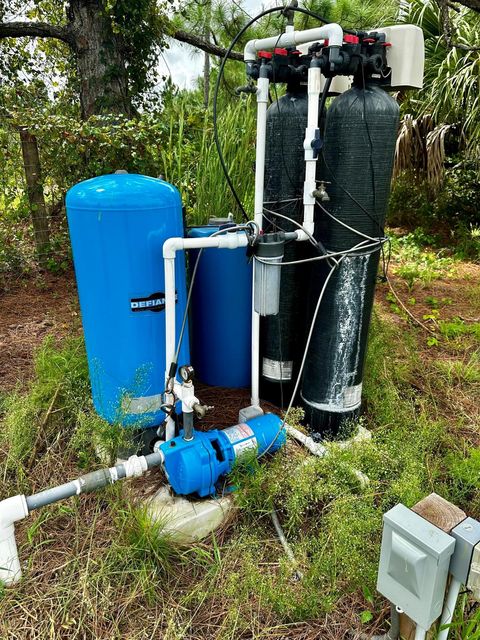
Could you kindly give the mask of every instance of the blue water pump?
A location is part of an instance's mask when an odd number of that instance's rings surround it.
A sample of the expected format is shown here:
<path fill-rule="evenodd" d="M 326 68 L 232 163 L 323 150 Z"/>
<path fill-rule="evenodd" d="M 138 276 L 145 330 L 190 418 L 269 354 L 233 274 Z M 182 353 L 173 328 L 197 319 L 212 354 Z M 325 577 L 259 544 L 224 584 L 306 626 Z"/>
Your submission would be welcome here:
<path fill-rule="evenodd" d="M 207 432 L 194 431 L 194 436 L 189 442 L 183 438 L 183 434 L 160 445 L 161 450 L 165 456 L 164 467 L 171 486 L 178 495 L 198 494 L 201 498 L 215 493 L 215 486 L 219 479 L 231 470 L 236 459 L 246 452 L 254 450 L 259 456 L 266 452 L 276 452 L 286 441 L 286 432 L 281 418 L 273 414 L 265 414 L 240 424 L 221 430 L 214 430 Z"/>

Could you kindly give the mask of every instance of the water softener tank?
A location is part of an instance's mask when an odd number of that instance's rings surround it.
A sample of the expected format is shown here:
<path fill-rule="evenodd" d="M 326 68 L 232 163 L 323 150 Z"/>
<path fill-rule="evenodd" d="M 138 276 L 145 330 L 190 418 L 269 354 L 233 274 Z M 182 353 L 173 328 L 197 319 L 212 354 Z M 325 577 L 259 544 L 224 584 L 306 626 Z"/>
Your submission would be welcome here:
<path fill-rule="evenodd" d="M 209 248 L 202 251 L 192 291 L 191 308 L 192 362 L 197 378 L 202 382 L 209 385 L 237 388 L 249 386 L 251 366 L 251 315 L 252 293 L 252 266 L 247 258 L 245 246 L 234 250 Z M 207 237 L 220 230 L 219 224 L 228 220 L 214 220 L 211 225 L 191 228 L 187 236 L 194 238 Z M 192 274 L 199 251 L 190 251 L 189 262 L 190 276 Z"/>
<path fill-rule="evenodd" d="M 276 213 L 286 216 L 301 224 L 303 220 L 303 189 L 305 176 L 304 141 L 308 110 L 306 86 L 287 87 L 287 93 L 274 102 L 267 111 L 266 153 L 264 199 L 264 228 L 267 232 L 279 230 L 293 231 L 299 228 Z M 272 402 L 278 406 L 288 405 L 297 376 L 302 355 L 299 345 L 304 344 L 306 305 L 305 284 L 309 279 L 311 264 L 281 267 L 280 305 L 279 314 L 260 318 L 260 394 L 262 399 Z M 311 255 L 311 245 L 307 242 L 293 242 L 286 245 L 283 261 L 288 262 L 303 259 Z"/>
<path fill-rule="evenodd" d="M 182 209 L 180 195 L 175 187 L 159 179 L 122 172 L 98 177 L 79 183 L 68 191 L 66 201 L 67 213 L 88 361 L 94 406 L 98 414 L 109 422 L 146 427 L 161 424 L 165 415 L 160 411 L 161 395 L 165 385 L 165 335 L 163 243 L 172 236 L 183 236 Z M 186 283 L 184 255 L 179 251 L 176 261 L 177 317 L 182 317 L 186 304 Z M 178 364 L 189 363 L 188 334 L 183 341 Z"/>
<path fill-rule="evenodd" d="M 380 252 L 368 249 L 357 251 L 354 256 L 344 258 L 329 280 L 315 326 L 305 366 L 301 392 L 307 423 L 314 434 L 337 435 L 342 426 L 358 413 L 361 403 L 362 382 L 365 353 Z M 325 208 L 341 221 L 365 235 L 375 238 L 383 236 L 390 186 L 399 116 L 399 109 L 395 100 L 376 84 L 367 84 L 365 89 L 356 86 L 335 99 L 327 114 L 324 144 L 320 167 L 321 178 L 331 183 L 328 187 L 330 201 L 325 203 Z M 330 251 L 345 251 L 365 239 L 320 212 L 317 216 L 315 235 Z M 311 316 L 330 268 L 324 261 L 314 263 L 309 293 Z"/>

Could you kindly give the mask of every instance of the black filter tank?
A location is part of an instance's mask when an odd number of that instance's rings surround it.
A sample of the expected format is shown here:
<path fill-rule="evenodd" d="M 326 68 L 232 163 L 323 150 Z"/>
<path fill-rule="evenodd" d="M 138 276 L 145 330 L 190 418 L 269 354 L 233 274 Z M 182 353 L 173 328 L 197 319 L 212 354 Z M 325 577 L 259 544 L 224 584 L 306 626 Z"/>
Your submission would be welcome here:
<path fill-rule="evenodd" d="M 339 436 L 360 410 L 364 361 L 380 253 L 369 249 L 343 259 L 328 282 L 315 326 L 304 369 L 301 394 L 306 422 L 314 437 Z M 323 206 L 337 218 L 365 235 L 375 238 L 382 237 L 389 195 L 400 110 L 395 100 L 379 87 L 368 83 L 365 89 L 355 86 L 334 100 L 327 113 L 324 143 L 319 169 L 320 178 L 331 183 L 326 187 L 331 200 Z M 320 210 L 316 217 L 315 237 L 330 251 L 345 251 L 362 241 L 362 237 L 342 226 Z M 309 314 L 311 318 L 330 267 L 323 261 L 313 263 L 309 292 Z"/>
<path fill-rule="evenodd" d="M 298 229 L 294 224 L 275 214 L 275 211 L 302 224 L 303 218 L 303 188 L 305 176 L 304 150 L 303 145 L 307 123 L 308 104 L 306 86 L 288 87 L 286 94 L 271 104 L 267 112 L 267 126 L 264 201 L 265 211 L 263 224 L 266 231 L 286 230 L 291 231 Z M 305 292 L 301 285 L 309 280 L 310 265 L 282 266 L 281 273 L 280 308 L 277 316 L 261 317 L 260 350 L 260 394 L 262 398 L 279 406 L 288 404 L 296 380 L 304 337 L 307 302 Z M 311 255 L 310 242 L 291 242 L 285 246 L 284 262 L 299 260 Z"/>

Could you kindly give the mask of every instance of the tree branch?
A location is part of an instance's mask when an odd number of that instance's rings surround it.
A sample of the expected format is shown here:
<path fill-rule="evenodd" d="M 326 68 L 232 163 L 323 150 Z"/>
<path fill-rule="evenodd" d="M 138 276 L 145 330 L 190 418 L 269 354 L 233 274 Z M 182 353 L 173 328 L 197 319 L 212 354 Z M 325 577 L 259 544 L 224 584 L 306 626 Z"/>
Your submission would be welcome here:
<path fill-rule="evenodd" d="M 41 22 L 8 22 L 4 23 L 0 23 L 0 39 L 6 38 L 29 37 L 52 38 L 58 39 L 65 42 L 70 45 L 74 45 L 74 39 L 67 27 L 59 27 Z"/>
<path fill-rule="evenodd" d="M 189 44 L 206 52 L 207 53 L 220 57 L 224 57 L 227 51 L 228 50 L 215 44 L 207 41 L 200 37 L 184 31 L 179 30 L 170 35 L 172 38 L 184 43 Z M 243 54 L 233 51 L 227 56 L 231 59 L 239 61 L 243 61 Z"/>
<path fill-rule="evenodd" d="M 456 0 L 458 3 L 478 13 L 480 13 L 480 0 Z"/>

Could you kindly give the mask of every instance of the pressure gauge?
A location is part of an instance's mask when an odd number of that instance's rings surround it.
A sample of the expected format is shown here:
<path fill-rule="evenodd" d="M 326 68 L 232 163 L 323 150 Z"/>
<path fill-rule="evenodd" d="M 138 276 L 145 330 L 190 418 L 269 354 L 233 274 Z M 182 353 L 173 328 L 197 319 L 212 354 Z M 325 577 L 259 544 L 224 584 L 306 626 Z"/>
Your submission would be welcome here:
<path fill-rule="evenodd" d="M 193 380 L 194 376 L 194 370 L 192 366 L 190 365 L 184 365 L 180 367 L 179 372 L 181 378 L 185 383 L 190 382 Z"/>

